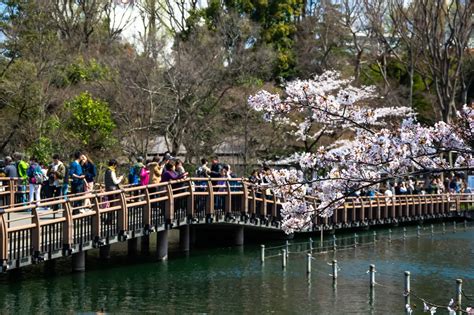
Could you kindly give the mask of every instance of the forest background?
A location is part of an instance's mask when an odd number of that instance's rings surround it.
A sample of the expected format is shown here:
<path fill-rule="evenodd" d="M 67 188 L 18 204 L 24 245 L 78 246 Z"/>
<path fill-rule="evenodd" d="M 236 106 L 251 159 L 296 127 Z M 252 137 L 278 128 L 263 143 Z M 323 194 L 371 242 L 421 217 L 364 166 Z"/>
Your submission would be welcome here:
<path fill-rule="evenodd" d="M 246 169 L 258 160 L 274 159 L 299 150 L 312 151 L 319 145 L 337 140 L 334 134 L 320 133 L 319 138 L 300 141 L 280 125 L 264 123 L 260 114 L 251 110 L 247 102 L 248 97 L 263 88 L 276 91 L 287 81 L 298 78 L 307 79 L 328 70 L 337 70 L 345 77 L 353 77 L 355 85 L 375 85 L 380 96 L 369 106 L 409 106 L 416 111 L 421 122 L 428 125 L 439 120 L 450 121 L 455 117 L 457 108 L 474 100 L 474 41 L 472 34 L 473 4 L 468 0 L 421 0 L 412 2 L 403 0 L 232 0 L 145 0 L 128 1 L 94 0 L 9 0 L 0 2 L 0 157 L 18 150 L 46 162 L 58 151 L 66 161 L 72 152 L 81 148 L 99 161 L 114 157 L 130 158 L 164 152 L 150 152 L 151 143 L 162 136 L 169 151 L 176 152 L 185 147 L 187 162 L 192 163 L 214 154 L 216 147 L 226 141 L 240 142 L 242 163 Z"/>

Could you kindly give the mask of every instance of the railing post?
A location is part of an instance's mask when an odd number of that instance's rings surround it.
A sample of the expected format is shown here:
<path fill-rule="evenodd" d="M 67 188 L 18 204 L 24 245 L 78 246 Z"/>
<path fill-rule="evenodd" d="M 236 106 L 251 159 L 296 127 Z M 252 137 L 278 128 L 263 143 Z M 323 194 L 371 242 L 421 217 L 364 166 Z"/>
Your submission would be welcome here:
<path fill-rule="evenodd" d="M 64 209 L 63 213 L 65 220 L 64 224 L 63 237 L 63 248 L 67 249 L 71 249 L 73 244 L 74 222 L 73 223 L 72 210 L 71 205 L 69 200 L 65 200 L 64 203 Z M 94 232 L 94 224 L 92 227 L 92 232 Z"/>
<path fill-rule="evenodd" d="M 7 265 L 8 257 L 8 232 L 7 225 L 5 221 L 5 213 L 3 209 L 1 209 L 0 216 L 0 235 L 1 239 L 0 244 L 0 258 L 2 266 L 2 269 L 5 270 Z"/>
<path fill-rule="evenodd" d="M 261 214 L 261 217 L 262 215 L 265 219 L 267 216 L 267 200 L 266 196 L 267 189 L 261 189 L 262 202 L 262 206 L 263 210 Z"/>
<path fill-rule="evenodd" d="M 117 226 L 119 231 L 127 231 L 128 229 L 128 211 L 126 199 L 124 190 L 120 190 L 120 201 L 121 209 L 118 213 L 117 218 Z"/>
<path fill-rule="evenodd" d="M 214 206 L 214 193 L 212 181 L 211 179 L 208 179 L 208 186 L 207 184 L 208 192 L 207 200 L 206 215 L 213 216 L 215 211 Z"/>
<path fill-rule="evenodd" d="M 151 224 L 151 203 L 150 199 L 151 199 L 150 195 L 149 188 L 147 185 L 145 188 L 145 198 L 146 204 L 144 205 L 143 216 L 143 225 L 146 226 L 150 226 Z"/>
<path fill-rule="evenodd" d="M 246 183 L 242 180 L 241 181 L 243 193 L 242 198 L 242 210 L 246 215 L 249 211 L 249 205 L 248 207 L 249 196 L 248 187 Z"/>
<path fill-rule="evenodd" d="M 251 189 L 251 201 L 252 199 L 249 209 L 249 214 L 256 214 L 256 191 L 255 186 L 252 186 Z"/>
<path fill-rule="evenodd" d="M 225 214 L 230 214 L 232 211 L 232 204 L 231 191 L 231 187 L 230 182 L 227 178 L 225 181 L 227 196 L 226 194 L 226 198 L 224 206 L 224 210 Z"/>
<path fill-rule="evenodd" d="M 187 202 L 187 214 L 188 218 L 190 218 L 194 217 L 195 201 L 193 187 L 193 182 L 190 180 L 188 180 L 189 190 L 189 194 Z"/>
<path fill-rule="evenodd" d="M 15 204 L 15 184 L 14 186 L 15 179 L 11 178 L 9 180 L 9 187 L 10 199 L 9 206 L 11 206 Z M 18 181 L 17 179 L 16 181 Z"/>
<path fill-rule="evenodd" d="M 272 215 L 271 213 L 272 217 L 273 218 L 277 218 L 278 214 L 277 209 L 277 198 L 274 190 L 270 190 L 272 191 L 273 198 Z"/>
<path fill-rule="evenodd" d="M 166 203 L 165 204 L 165 222 L 166 220 L 168 224 L 171 225 L 174 219 L 174 199 L 173 192 L 171 184 L 169 184 L 165 187 L 167 187 L 167 195 L 168 199 Z"/>
<path fill-rule="evenodd" d="M 33 216 L 32 221 L 35 225 L 35 226 L 32 230 L 32 244 L 33 254 L 35 258 L 39 256 L 40 252 L 41 238 L 41 224 L 38 216 L 38 212 L 35 205 L 31 204 L 32 210 L 32 214 Z"/>

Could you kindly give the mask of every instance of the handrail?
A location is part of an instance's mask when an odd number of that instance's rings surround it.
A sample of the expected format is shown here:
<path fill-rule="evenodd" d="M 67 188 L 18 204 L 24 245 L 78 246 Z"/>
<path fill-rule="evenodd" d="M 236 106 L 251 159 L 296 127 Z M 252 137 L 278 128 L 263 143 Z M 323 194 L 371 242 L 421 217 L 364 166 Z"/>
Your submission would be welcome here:
<path fill-rule="evenodd" d="M 191 178 L 143 186 L 131 186 L 112 191 L 95 191 L 43 200 L 38 203 L 14 204 L 4 206 L 0 214 L 0 260 L 11 263 L 8 257 L 21 257 L 12 251 L 9 241 L 18 242 L 25 239 L 36 259 L 48 248 L 51 241 L 47 238 L 42 238 L 44 233 L 58 233 L 49 231 L 57 226 L 61 227 L 60 241 L 66 249 L 74 247 L 77 238 L 83 236 L 82 227 L 89 232 L 87 239 L 108 238 L 128 233 L 130 229 L 151 229 L 159 227 L 168 229 L 184 223 L 175 219 L 183 220 L 183 209 L 187 219 L 192 220 L 196 218 L 202 223 L 223 222 L 227 217 L 222 217 L 223 213 L 232 218 L 239 212 L 252 220 L 253 224 L 259 224 L 271 227 L 272 222 L 280 220 L 280 211 L 283 201 L 270 189 L 249 183 L 240 178 Z M 381 222 L 389 220 L 403 220 L 409 217 L 443 215 L 449 212 L 460 211 L 462 204 L 474 204 L 474 194 L 442 194 L 440 195 L 410 195 L 349 197 L 328 217 L 314 218 L 315 224 L 339 226 L 359 222 L 367 225 L 367 220 Z M 308 200 L 316 209 L 320 203 L 318 199 L 308 195 Z M 22 250 L 22 255 L 28 255 L 29 251 Z M 195 185 L 196 181 L 203 185 Z M 85 229 L 84 224 L 90 225 Z"/>

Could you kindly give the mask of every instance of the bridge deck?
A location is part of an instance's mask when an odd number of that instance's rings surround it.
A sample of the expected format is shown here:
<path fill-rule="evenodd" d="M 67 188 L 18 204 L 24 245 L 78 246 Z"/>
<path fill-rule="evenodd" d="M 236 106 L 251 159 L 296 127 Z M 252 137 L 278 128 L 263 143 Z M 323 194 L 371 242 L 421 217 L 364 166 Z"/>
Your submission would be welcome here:
<path fill-rule="evenodd" d="M 10 204 L 18 192 L 12 179 L 0 191 L 0 197 L 3 207 L 0 217 L 0 259 L 3 263 L 3 270 L 17 268 L 45 260 L 49 260 L 132 238 L 140 237 L 155 232 L 176 228 L 188 224 L 229 224 L 276 230 L 281 230 L 281 203 L 276 196 L 267 190 L 262 190 L 239 179 L 192 179 L 139 187 L 129 187 L 116 191 L 76 195 L 43 201 L 39 204 Z M 474 195 L 446 195 L 408 195 L 389 197 L 372 197 L 348 198 L 342 207 L 338 208 L 331 217 L 323 218 L 318 216 L 314 216 L 314 230 L 343 228 L 393 223 L 414 220 L 454 216 L 474 207 Z"/>

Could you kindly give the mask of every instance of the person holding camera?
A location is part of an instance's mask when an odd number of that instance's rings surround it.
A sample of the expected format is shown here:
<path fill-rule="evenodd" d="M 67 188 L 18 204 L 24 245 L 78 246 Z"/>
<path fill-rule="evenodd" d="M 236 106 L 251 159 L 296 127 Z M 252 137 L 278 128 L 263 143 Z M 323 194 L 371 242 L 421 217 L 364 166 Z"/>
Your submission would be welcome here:
<path fill-rule="evenodd" d="M 55 154 L 52 156 L 53 162 L 49 166 L 47 172 L 48 181 L 49 187 L 49 193 L 47 197 L 50 198 L 61 196 L 62 192 L 62 188 L 64 180 L 66 173 L 66 168 L 64 164 L 60 160 L 59 154 Z"/>

